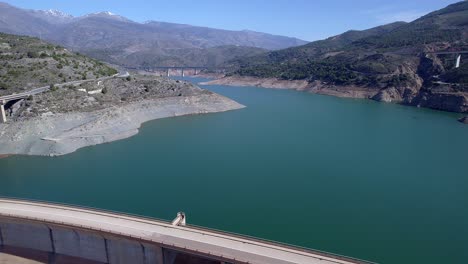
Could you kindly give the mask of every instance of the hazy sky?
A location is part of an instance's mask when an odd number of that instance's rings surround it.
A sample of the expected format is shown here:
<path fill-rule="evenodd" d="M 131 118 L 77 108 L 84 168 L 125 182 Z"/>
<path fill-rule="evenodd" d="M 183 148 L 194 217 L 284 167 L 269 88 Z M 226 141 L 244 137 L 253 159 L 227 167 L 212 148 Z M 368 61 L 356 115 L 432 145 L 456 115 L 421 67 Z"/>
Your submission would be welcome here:
<path fill-rule="evenodd" d="M 455 0 L 296 0 L 233 0 L 229 1 L 217 0 L 117 0 L 5 0 L 0 0 L 22 8 L 37 9 L 57 9 L 76 16 L 99 11 L 110 11 L 124 16 L 138 22 L 143 22 L 149 20 L 172 22 L 234 30 L 241 30 L 246 29 L 275 34 L 297 37 L 306 40 L 317 40 L 341 33 L 350 29 L 364 29 L 395 21 L 411 21 L 431 11 L 442 8 L 452 3 L 459 2 Z"/>

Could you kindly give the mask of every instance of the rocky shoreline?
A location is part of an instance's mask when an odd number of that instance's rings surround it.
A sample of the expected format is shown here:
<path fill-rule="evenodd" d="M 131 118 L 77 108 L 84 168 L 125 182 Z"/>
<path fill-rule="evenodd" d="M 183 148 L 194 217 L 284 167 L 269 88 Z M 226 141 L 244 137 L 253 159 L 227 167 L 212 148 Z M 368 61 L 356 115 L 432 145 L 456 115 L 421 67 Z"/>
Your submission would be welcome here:
<path fill-rule="evenodd" d="M 341 86 L 328 85 L 318 81 L 311 83 L 304 80 L 281 80 L 274 78 L 260 78 L 252 77 L 230 76 L 228 77 L 220 78 L 205 82 L 200 83 L 200 85 L 216 85 L 239 86 L 250 86 L 274 89 L 289 89 L 317 94 L 326 95 L 344 98 L 349 98 L 370 99 L 376 96 L 380 92 L 373 89 L 365 88 L 354 86 L 339 87 Z"/>
<path fill-rule="evenodd" d="M 467 116 L 460 118 L 458 121 L 465 124 L 468 124 L 468 116 Z"/>
<path fill-rule="evenodd" d="M 210 92 L 203 93 L 189 96 L 169 97 L 141 100 L 123 105 L 87 112 L 76 112 L 49 114 L 0 125 L 0 155 L 14 155 L 18 154 L 25 155 L 56 156 L 68 154 L 84 147 L 110 142 L 127 138 L 137 134 L 142 123 L 152 120 L 161 118 L 197 114 L 221 112 L 243 108 L 244 106 L 230 99 Z"/>
<path fill-rule="evenodd" d="M 237 76 L 229 76 L 202 83 L 200 85 L 216 85 L 239 86 L 251 86 L 276 89 L 291 89 L 319 94 L 345 98 L 350 98 L 369 99 L 381 102 L 393 102 L 411 106 L 422 107 L 451 112 L 468 113 L 468 93 L 449 91 L 419 91 L 409 100 L 400 96 L 400 92 L 396 88 L 376 89 L 354 86 L 337 86 L 318 81 L 310 83 L 304 80 L 282 80 L 274 78 L 264 78 Z"/>
<path fill-rule="evenodd" d="M 307 81 L 296 81 L 280 80 L 273 78 L 265 78 L 247 77 L 233 76 L 225 77 L 220 76 L 220 77 L 215 79 L 211 81 L 200 83 L 202 85 L 217 85 L 240 86 L 251 86 L 267 88 L 278 89 L 290 89 L 303 90 L 307 88 L 309 84 Z M 209 77 L 214 77 L 212 76 L 206 76 Z"/>
<path fill-rule="evenodd" d="M 371 98 L 379 93 L 373 89 L 369 89 L 353 86 L 341 87 L 325 84 L 317 81 L 317 82 L 310 83 L 304 80 L 281 80 L 274 78 L 260 78 L 252 77 L 230 76 L 228 77 L 221 78 L 206 82 L 199 83 L 202 85 L 216 85 L 239 86 L 250 86 L 274 89 L 289 89 L 314 93 L 317 94 L 327 95 L 345 98 Z"/>

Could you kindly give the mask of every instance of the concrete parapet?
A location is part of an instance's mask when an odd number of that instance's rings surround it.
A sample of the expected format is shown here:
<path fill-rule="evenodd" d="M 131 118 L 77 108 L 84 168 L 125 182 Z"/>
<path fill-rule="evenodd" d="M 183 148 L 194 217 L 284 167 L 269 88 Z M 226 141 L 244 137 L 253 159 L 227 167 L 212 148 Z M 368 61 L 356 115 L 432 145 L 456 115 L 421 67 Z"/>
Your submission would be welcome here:
<path fill-rule="evenodd" d="M 109 264 L 122 264 L 127 263 L 144 264 L 145 260 L 144 247 L 140 243 L 126 240 L 111 239 L 107 241 L 107 248 L 109 256 Z"/>
<path fill-rule="evenodd" d="M 53 240 L 55 249 L 55 253 L 70 256 L 82 258 L 105 263 L 107 262 L 106 244 L 105 240 L 102 236 L 92 233 L 83 231 L 79 231 L 58 227 L 51 227 L 53 236 Z"/>
<path fill-rule="evenodd" d="M 107 238 L 107 248 L 109 259 L 109 264 L 123 264 L 127 263 L 142 264 L 163 264 L 163 255 L 162 248 L 153 245 L 145 244 L 134 241 L 126 240 L 127 239 Z"/>
<path fill-rule="evenodd" d="M 163 249 L 160 247 L 148 244 L 141 244 L 144 246 L 145 252 L 145 264 L 150 264 L 148 263 L 157 264 L 164 264 L 163 255 Z"/>
<path fill-rule="evenodd" d="M 10 246 L 30 249 L 48 252 L 54 252 L 50 229 L 46 225 L 42 224 L 32 223 L 16 223 L 12 221 L 2 221 L 0 224 L 0 228 L 2 236 L 2 242 L 3 246 Z"/>
<path fill-rule="evenodd" d="M 54 225 L 44 224 L 39 224 L 32 222 L 17 222 L 12 220 L 0 219 L 0 250 L 3 246 L 11 248 L 29 249 L 33 251 L 55 254 L 58 258 L 66 256 L 98 263 L 121 264 L 129 263 L 136 264 L 164 264 L 163 248 L 159 246 L 125 239 L 112 236 L 104 236 L 95 232 L 77 229 L 72 229 Z M 83 263 L 89 263 L 84 260 Z"/>

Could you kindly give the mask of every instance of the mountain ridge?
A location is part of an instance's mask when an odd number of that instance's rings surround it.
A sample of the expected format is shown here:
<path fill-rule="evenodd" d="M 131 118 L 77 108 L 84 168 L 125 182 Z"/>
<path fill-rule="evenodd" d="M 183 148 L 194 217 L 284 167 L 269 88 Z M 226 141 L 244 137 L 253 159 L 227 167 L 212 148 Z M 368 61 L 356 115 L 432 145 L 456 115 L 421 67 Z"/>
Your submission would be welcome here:
<path fill-rule="evenodd" d="M 308 87 L 303 89 L 318 93 L 327 93 L 348 96 L 359 90 L 359 96 L 373 99 L 379 101 L 394 102 L 456 112 L 468 112 L 468 66 L 465 62 L 460 68 L 454 68 L 455 61 L 452 55 L 435 55 L 433 51 L 468 50 L 468 1 L 463 1 L 430 13 L 410 23 L 398 22 L 362 31 L 350 31 L 324 40 L 312 42 L 305 45 L 261 54 L 228 62 L 230 69 L 229 76 L 243 76 L 269 79 L 274 78 L 281 80 L 303 80 L 309 83 Z"/>
<path fill-rule="evenodd" d="M 37 37 L 99 59 L 107 62 L 130 67 L 150 67 L 200 65 L 206 62 L 214 61 L 204 67 L 216 67 L 236 57 L 249 56 L 258 53 L 251 53 L 257 49 L 276 50 L 301 45 L 308 42 L 299 39 L 251 31 L 238 31 L 218 29 L 165 22 L 150 21 L 146 23 L 140 23 L 106 11 L 94 13 L 78 17 L 74 17 L 55 10 L 44 11 L 26 10 L 4 3 L 0 3 L 0 32 Z M 227 46 L 237 47 L 234 52 L 235 56 L 231 54 L 223 54 L 221 49 L 214 48 Z M 208 60 L 202 58 L 215 55 L 216 59 Z M 192 58 L 191 62 L 186 58 Z"/>

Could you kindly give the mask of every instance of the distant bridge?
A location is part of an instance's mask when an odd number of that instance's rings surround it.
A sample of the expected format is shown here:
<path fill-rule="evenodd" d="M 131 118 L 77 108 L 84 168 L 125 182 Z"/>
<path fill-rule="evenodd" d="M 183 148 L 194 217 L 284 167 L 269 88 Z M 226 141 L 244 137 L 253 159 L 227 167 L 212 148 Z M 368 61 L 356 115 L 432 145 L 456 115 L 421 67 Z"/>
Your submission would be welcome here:
<path fill-rule="evenodd" d="M 295 247 L 268 241 L 191 226 L 185 226 L 185 215 L 180 213 L 172 223 L 153 219 L 94 209 L 73 207 L 55 204 L 7 199 L 0 199 L 0 252 L 38 260 L 42 256 L 42 261 L 50 263 L 70 263 L 95 263 L 170 264 L 187 263 L 210 264 L 293 264 L 352 264 L 371 263 L 365 261 L 318 251 Z"/>
<path fill-rule="evenodd" d="M 202 71 L 204 70 L 208 70 L 213 71 L 217 73 L 225 73 L 227 69 L 227 68 L 221 67 L 217 67 L 195 66 L 155 66 L 153 67 L 127 67 L 127 69 L 134 70 L 142 70 L 148 72 L 159 72 L 164 73 L 164 75 L 168 77 L 173 76 L 175 75 L 184 77 L 186 74 L 186 72 L 192 71 L 193 75 L 197 75 Z"/>

